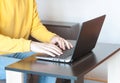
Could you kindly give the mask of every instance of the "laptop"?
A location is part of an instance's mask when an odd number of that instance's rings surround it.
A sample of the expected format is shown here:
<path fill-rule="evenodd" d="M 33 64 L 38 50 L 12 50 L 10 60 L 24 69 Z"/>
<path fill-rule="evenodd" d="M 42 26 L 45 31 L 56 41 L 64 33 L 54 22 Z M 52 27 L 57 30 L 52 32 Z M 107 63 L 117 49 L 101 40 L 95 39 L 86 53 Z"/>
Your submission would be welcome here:
<path fill-rule="evenodd" d="M 81 29 L 80 30 L 78 34 L 78 36 L 76 41 L 74 40 L 70 40 L 71 43 L 74 44 L 74 47 L 70 49 L 63 51 L 63 54 L 59 56 L 53 57 L 49 55 L 41 53 L 37 54 L 36 56 L 37 60 L 44 60 L 49 61 L 62 62 L 67 63 L 75 61 L 77 59 L 79 59 L 83 57 L 88 54 L 88 53 L 92 51 L 92 50 L 95 46 L 99 36 L 102 26 L 104 22 L 104 20 L 106 16 L 107 15 L 103 15 L 98 17 L 97 17 L 93 19 L 82 23 Z"/>

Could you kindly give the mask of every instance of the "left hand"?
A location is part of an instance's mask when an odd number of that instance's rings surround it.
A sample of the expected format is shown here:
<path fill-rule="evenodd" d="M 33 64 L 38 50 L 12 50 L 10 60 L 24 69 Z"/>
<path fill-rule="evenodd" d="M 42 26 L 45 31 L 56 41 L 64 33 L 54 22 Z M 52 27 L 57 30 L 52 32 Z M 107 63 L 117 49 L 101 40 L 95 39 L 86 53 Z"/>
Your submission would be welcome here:
<path fill-rule="evenodd" d="M 59 36 L 55 35 L 57 36 L 55 36 L 51 39 L 50 43 L 57 45 L 59 45 L 57 46 L 63 50 L 69 49 L 74 47 L 73 46 L 70 42 L 69 42 L 63 38 Z"/>

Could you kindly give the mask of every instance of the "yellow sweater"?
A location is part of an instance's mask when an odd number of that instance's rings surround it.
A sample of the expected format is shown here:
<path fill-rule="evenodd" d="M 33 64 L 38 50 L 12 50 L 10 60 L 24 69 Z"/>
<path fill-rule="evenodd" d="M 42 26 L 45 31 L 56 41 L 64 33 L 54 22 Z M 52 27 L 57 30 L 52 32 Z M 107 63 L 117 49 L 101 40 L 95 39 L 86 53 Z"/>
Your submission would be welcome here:
<path fill-rule="evenodd" d="M 30 44 L 31 40 L 27 40 L 29 36 L 30 35 L 40 41 L 45 42 L 49 42 L 50 40 L 55 34 L 50 32 L 44 27 L 40 21 L 37 10 L 35 0 L 0 0 L 0 54 L 6 54 L 10 53 L 21 52 L 30 51 Z"/>

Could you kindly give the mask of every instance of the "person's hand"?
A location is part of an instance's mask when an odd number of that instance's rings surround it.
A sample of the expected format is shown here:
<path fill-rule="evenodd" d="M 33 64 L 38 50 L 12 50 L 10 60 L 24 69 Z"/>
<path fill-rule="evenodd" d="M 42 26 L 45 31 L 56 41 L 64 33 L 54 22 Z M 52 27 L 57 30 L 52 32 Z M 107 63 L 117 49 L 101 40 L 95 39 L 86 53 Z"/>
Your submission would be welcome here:
<path fill-rule="evenodd" d="M 57 36 L 57 35 L 53 37 L 50 42 L 51 43 L 56 45 L 63 50 L 69 49 L 73 47 L 73 45 L 69 42 L 63 38 L 59 36 Z"/>
<path fill-rule="evenodd" d="M 49 43 L 44 43 L 36 42 L 32 41 L 31 44 L 30 49 L 31 47 L 31 51 L 39 53 L 44 53 L 54 57 L 57 55 L 58 56 L 62 54 L 62 50 L 60 48 L 53 44 Z"/>

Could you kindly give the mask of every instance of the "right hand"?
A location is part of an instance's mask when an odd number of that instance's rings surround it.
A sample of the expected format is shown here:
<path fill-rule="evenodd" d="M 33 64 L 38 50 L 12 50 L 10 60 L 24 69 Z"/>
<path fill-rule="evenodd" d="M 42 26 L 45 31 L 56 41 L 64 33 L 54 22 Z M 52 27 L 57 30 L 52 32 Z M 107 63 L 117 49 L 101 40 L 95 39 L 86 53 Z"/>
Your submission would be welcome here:
<path fill-rule="evenodd" d="M 44 53 L 54 57 L 57 56 L 55 55 L 60 56 L 62 54 L 63 54 L 61 49 L 55 45 L 53 44 L 48 43 L 44 43 L 36 42 L 32 41 L 31 44 L 30 49 L 31 47 L 31 51 L 39 53 Z"/>

